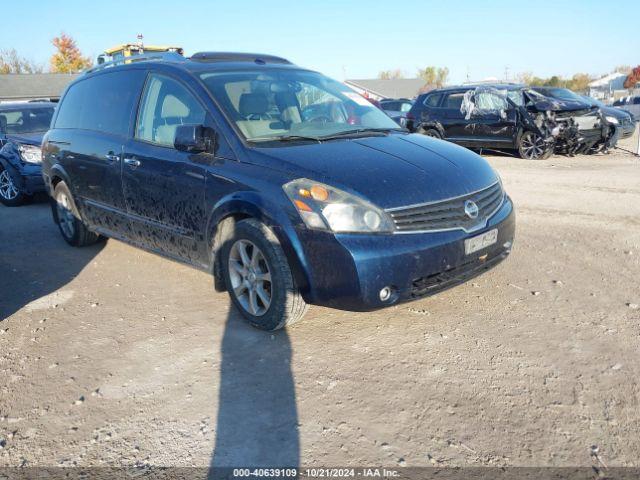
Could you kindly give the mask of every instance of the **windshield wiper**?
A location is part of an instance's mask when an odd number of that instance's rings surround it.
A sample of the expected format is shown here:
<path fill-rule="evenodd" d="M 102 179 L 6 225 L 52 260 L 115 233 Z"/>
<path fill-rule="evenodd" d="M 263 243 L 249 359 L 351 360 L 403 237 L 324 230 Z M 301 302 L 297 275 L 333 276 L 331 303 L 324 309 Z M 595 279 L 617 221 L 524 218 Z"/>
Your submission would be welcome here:
<path fill-rule="evenodd" d="M 363 128 L 348 130 L 327 135 L 318 137 L 319 140 L 327 140 L 343 138 L 358 138 L 370 136 L 387 136 L 391 132 L 403 132 L 407 130 L 399 127 L 400 128 Z"/>
<path fill-rule="evenodd" d="M 273 136 L 257 137 L 249 139 L 249 141 L 254 142 L 278 141 L 280 142 L 303 141 L 314 141 L 320 143 L 322 138 L 312 136 L 294 135 L 281 135 L 279 136 Z"/>

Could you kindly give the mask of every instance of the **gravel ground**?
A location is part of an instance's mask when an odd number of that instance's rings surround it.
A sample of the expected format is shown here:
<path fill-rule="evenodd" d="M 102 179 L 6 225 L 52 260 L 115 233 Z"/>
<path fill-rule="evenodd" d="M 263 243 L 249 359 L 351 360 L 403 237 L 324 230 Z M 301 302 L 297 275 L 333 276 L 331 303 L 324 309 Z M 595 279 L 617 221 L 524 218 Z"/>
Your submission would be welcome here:
<path fill-rule="evenodd" d="M 640 466 L 640 280 L 640 159 L 619 151 L 608 156 L 555 157 L 534 163 L 507 157 L 487 157 L 499 172 L 517 207 L 518 229 L 514 252 L 501 266 L 469 283 L 436 296 L 373 313 L 360 314 L 312 307 L 304 321 L 275 336 L 252 329 L 231 309 L 227 295 L 215 293 L 209 275 L 114 241 L 84 249 L 68 248 L 53 225 L 46 202 L 15 209 L 0 207 L 0 326 L 0 466 L 241 465 L 573 466 L 592 465 L 595 446 L 600 460 L 610 466 Z"/>

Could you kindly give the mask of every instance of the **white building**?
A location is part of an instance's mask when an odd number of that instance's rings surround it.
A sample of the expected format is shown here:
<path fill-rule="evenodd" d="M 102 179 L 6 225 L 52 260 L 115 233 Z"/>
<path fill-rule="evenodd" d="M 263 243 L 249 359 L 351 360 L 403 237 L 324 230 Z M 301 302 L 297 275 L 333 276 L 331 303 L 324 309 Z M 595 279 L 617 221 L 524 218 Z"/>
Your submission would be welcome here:
<path fill-rule="evenodd" d="M 627 76 L 627 74 L 616 72 L 605 76 L 599 79 L 589 83 L 589 96 L 598 99 L 607 100 L 628 94 L 623 84 Z"/>

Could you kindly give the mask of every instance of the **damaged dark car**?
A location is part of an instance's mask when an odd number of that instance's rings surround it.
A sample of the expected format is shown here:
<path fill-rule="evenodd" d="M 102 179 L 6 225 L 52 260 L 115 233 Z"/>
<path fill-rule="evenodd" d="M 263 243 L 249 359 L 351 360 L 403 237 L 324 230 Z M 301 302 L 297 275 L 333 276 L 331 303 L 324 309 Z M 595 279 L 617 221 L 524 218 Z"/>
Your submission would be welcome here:
<path fill-rule="evenodd" d="M 7 103 L 0 106 L 0 202 L 6 206 L 19 206 L 26 202 L 36 193 L 45 191 L 44 185 L 41 174 L 41 151 L 40 146 L 42 138 L 48 129 L 56 103 L 42 102 L 32 103 Z"/>
<path fill-rule="evenodd" d="M 511 151 L 516 150 L 522 159 L 546 159 L 554 153 L 573 155 L 580 153 L 590 153 L 612 147 L 617 139 L 611 135 L 611 125 L 602 114 L 599 108 L 582 101 L 569 102 L 552 99 L 521 85 L 507 84 L 489 85 L 468 85 L 435 90 L 419 96 L 407 117 L 407 128 L 411 131 L 450 141 L 475 150 Z"/>
<path fill-rule="evenodd" d="M 631 137 L 635 130 L 635 121 L 631 113 L 623 110 L 608 106 L 597 100 L 587 96 L 580 95 L 566 88 L 552 87 L 536 87 L 531 89 L 545 96 L 556 100 L 565 102 L 569 101 L 573 102 L 577 101 L 586 103 L 593 107 L 598 108 L 610 126 L 609 134 L 606 136 L 606 140 L 611 140 L 615 137 L 617 139 L 623 139 Z"/>

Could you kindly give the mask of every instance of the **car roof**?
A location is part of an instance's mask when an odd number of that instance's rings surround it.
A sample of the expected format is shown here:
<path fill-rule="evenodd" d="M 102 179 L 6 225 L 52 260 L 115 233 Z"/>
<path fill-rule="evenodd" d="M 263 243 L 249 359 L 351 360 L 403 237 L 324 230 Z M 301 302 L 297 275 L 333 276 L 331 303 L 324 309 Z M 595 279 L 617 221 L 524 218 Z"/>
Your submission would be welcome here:
<path fill-rule="evenodd" d="M 166 53 L 154 53 L 136 56 L 95 66 L 87 70 L 81 78 L 85 78 L 112 69 L 123 70 L 131 68 L 167 66 L 179 70 L 195 73 L 205 71 L 219 70 L 221 71 L 254 69 L 258 68 L 267 70 L 274 69 L 285 69 L 306 70 L 281 57 L 266 54 L 235 52 L 198 52 L 188 58 L 173 52 Z"/>
<path fill-rule="evenodd" d="M 477 88 L 491 88 L 499 90 L 519 90 L 525 88 L 526 86 L 522 84 L 502 83 L 479 83 L 477 84 L 472 84 L 456 85 L 444 87 L 436 89 L 430 91 L 425 93 L 427 95 L 433 93 L 443 93 L 459 91 L 464 91 L 471 90 Z"/>
<path fill-rule="evenodd" d="M 29 102 L 14 102 L 0 103 L 0 111 L 12 110 L 21 109 L 35 109 L 45 107 L 51 107 L 55 108 L 57 104 L 53 102 L 45 101 L 31 101 Z"/>

